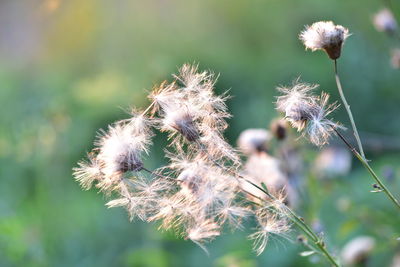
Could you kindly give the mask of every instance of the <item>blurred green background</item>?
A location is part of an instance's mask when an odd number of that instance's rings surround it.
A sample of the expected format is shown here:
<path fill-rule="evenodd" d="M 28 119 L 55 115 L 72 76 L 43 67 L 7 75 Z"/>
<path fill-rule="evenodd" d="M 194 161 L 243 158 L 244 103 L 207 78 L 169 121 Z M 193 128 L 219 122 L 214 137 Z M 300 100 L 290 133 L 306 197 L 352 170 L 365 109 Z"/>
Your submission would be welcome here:
<path fill-rule="evenodd" d="M 297 37 L 305 25 L 320 20 L 332 20 L 349 28 L 353 34 L 346 43 L 339 66 L 345 90 L 363 137 L 372 134 L 375 141 L 385 141 L 383 147 L 372 147 L 367 151 L 378 174 L 392 167 L 395 179 L 387 182 L 398 196 L 400 120 L 400 74 L 389 65 L 389 48 L 400 45 L 373 28 L 370 17 L 384 4 L 376 0 L 353 1 L 343 0 L 252 0 L 248 1 L 234 0 L 149 0 L 145 1 L 67 0 L 42 0 L 26 1 L 4 0 L 0 2 L 0 231 L 0 266 L 256 266 L 310 266 L 314 260 L 319 267 L 326 263 L 315 258 L 303 258 L 298 255 L 304 249 L 294 241 L 274 238 L 261 256 L 256 257 L 246 236 L 250 230 L 233 233 L 227 232 L 209 245 L 209 257 L 193 243 L 175 238 L 172 233 L 159 233 L 156 225 L 129 221 L 124 209 L 107 209 L 104 205 L 106 199 L 94 190 L 83 192 L 72 176 L 72 169 L 92 146 L 96 131 L 114 121 L 127 117 L 124 110 L 131 106 L 144 107 L 148 102 L 145 94 L 156 84 L 171 77 L 183 63 L 198 62 L 201 69 L 210 69 L 221 74 L 217 86 L 219 92 L 229 89 L 233 97 L 228 103 L 233 117 L 226 135 L 232 145 L 241 131 L 247 128 L 266 127 L 276 114 L 273 103 L 277 85 L 288 84 L 299 75 L 306 82 L 317 83 L 335 99 L 339 100 L 334 81 L 332 63 L 323 52 L 306 52 Z M 331 250 L 337 252 L 351 238 L 361 234 L 376 237 L 377 244 L 368 266 L 387 266 L 398 248 L 396 238 L 400 233 L 400 217 L 395 209 L 382 195 L 369 193 L 372 180 L 356 161 L 350 176 L 325 182 L 310 177 L 307 196 L 299 210 L 309 222 L 319 218 Z M 149 160 L 151 167 L 159 166 L 163 160 L 160 148 L 156 148 Z M 342 109 L 335 113 L 335 118 L 349 125 Z M 307 153 L 306 158 L 312 160 L 316 151 Z M 346 210 L 337 207 L 346 202 Z M 400 14 L 400 3 L 394 4 Z M 293 230 L 292 239 L 297 237 Z"/>

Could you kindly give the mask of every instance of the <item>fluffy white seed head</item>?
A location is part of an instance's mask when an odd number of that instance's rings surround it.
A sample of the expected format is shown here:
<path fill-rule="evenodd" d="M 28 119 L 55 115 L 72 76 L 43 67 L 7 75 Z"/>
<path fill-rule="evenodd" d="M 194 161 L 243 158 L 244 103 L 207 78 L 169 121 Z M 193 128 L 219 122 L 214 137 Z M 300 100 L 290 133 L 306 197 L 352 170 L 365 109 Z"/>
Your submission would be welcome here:
<path fill-rule="evenodd" d="M 319 97 L 311 93 L 319 85 L 311 85 L 303 83 L 299 83 L 297 79 L 292 87 L 281 87 L 277 88 L 283 95 L 279 96 L 276 103 L 277 109 L 285 114 L 285 119 L 295 128 L 299 131 L 304 131 L 303 134 L 309 138 L 312 143 L 319 146 L 326 144 L 335 128 L 340 126 L 326 117 L 338 107 L 337 103 L 329 104 L 329 94 L 323 93 Z"/>
<path fill-rule="evenodd" d="M 97 182 L 95 186 L 108 193 L 115 190 L 120 190 L 123 182 L 123 174 L 128 171 L 138 171 L 142 169 L 143 163 L 141 158 L 143 153 L 148 153 L 148 147 L 151 143 L 152 133 L 150 129 L 151 123 L 144 115 L 133 110 L 131 113 L 131 118 L 119 121 L 108 127 L 108 131 L 101 131 L 95 144 L 96 148 L 92 152 L 88 154 L 88 161 L 81 161 L 78 168 L 74 168 L 74 176 L 81 184 L 84 189 L 89 189 L 93 182 Z"/>
<path fill-rule="evenodd" d="M 373 19 L 373 23 L 376 29 L 381 32 L 386 32 L 390 34 L 392 34 L 397 30 L 397 26 L 398 26 L 395 18 L 393 14 L 389 9 L 385 8 L 384 8 L 374 15 Z"/>
<path fill-rule="evenodd" d="M 268 150 L 267 149 L 267 145 L 271 139 L 272 137 L 269 131 L 268 131 L 264 129 L 247 129 L 242 132 L 239 136 L 238 141 L 237 141 L 239 149 L 244 153 L 248 155 L 259 152 Z"/>
<path fill-rule="evenodd" d="M 129 124 L 117 124 L 114 126 L 110 126 L 107 133 L 100 137 L 98 142 L 100 150 L 98 158 L 104 165 L 103 170 L 105 174 L 110 176 L 118 172 L 135 171 L 140 170 L 143 166 L 141 155 L 142 151 L 146 149 L 147 145 L 147 137 L 142 135 L 135 136 L 134 131 L 136 129 Z"/>
<path fill-rule="evenodd" d="M 285 114 L 285 119 L 295 128 L 299 131 L 303 130 L 306 125 L 308 114 L 312 112 L 315 106 L 316 98 L 311 92 L 319 86 L 305 83 L 301 83 L 298 79 L 293 82 L 292 87 L 278 87 L 277 90 L 283 94 L 277 98 L 276 105 L 277 110 Z"/>
<path fill-rule="evenodd" d="M 306 26 L 305 30 L 300 33 L 299 37 L 307 49 L 314 51 L 319 50 L 325 50 L 330 58 L 334 60 L 340 57 L 342 45 L 346 39 L 349 35 L 349 31 L 344 27 L 340 25 L 336 25 L 331 21 L 321 21 L 312 24 L 311 26 Z"/>
<path fill-rule="evenodd" d="M 307 127 L 305 133 L 308 137 L 312 143 L 318 146 L 322 146 L 329 143 L 329 140 L 335 128 L 343 128 L 342 126 L 334 122 L 327 118 L 328 115 L 335 110 L 339 106 L 335 103 L 329 105 L 329 95 L 323 92 L 315 105 L 310 111 L 307 115 Z"/>

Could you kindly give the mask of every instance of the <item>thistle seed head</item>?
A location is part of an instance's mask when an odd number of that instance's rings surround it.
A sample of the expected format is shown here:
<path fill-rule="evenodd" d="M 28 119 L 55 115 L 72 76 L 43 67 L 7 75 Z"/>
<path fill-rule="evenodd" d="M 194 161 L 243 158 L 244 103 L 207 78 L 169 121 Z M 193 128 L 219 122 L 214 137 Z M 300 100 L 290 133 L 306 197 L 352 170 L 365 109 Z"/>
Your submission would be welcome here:
<path fill-rule="evenodd" d="M 313 23 L 311 26 L 306 26 L 305 30 L 300 33 L 299 37 L 307 49 L 314 51 L 322 49 L 325 50 L 329 57 L 334 60 L 340 57 L 341 53 L 341 49 L 343 44 L 346 39 L 350 35 L 348 29 L 347 29 L 340 25 L 336 25 L 331 21 L 321 21 Z"/>
<path fill-rule="evenodd" d="M 285 119 L 295 128 L 299 131 L 303 131 L 303 135 L 307 136 L 313 144 L 320 146 L 327 144 L 330 137 L 335 128 L 342 126 L 326 118 L 339 106 L 335 103 L 329 105 L 329 95 L 323 92 L 319 97 L 310 93 L 319 85 L 311 85 L 303 83 L 299 83 L 297 79 L 291 88 L 279 87 L 278 90 L 284 94 L 277 98 L 276 106 L 278 110 L 285 113 Z"/>
<path fill-rule="evenodd" d="M 136 135 L 133 133 L 137 130 L 129 124 L 116 123 L 118 124 L 109 127 L 108 132 L 101 135 L 98 142 L 99 146 L 99 151 L 98 158 L 103 164 L 103 171 L 105 174 L 110 176 L 118 172 L 137 171 L 141 170 L 143 166 L 143 163 L 141 159 L 141 153 L 148 143 L 146 136 L 140 135 Z"/>
<path fill-rule="evenodd" d="M 166 115 L 163 121 L 164 127 L 165 129 L 174 130 L 178 132 L 190 142 L 193 142 L 200 138 L 199 132 L 194 121 L 193 117 L 187 109 L 186 107 L 182 107 L 166 113 Z"/>

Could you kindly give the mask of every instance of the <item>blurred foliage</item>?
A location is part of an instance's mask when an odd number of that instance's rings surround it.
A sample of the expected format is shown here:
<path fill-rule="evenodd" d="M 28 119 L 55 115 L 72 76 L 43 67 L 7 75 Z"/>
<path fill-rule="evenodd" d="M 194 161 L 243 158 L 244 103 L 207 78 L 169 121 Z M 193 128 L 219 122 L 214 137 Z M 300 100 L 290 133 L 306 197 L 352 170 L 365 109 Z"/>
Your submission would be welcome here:
<path fill-rule="evenodd" d="M 125 109 L 133 106 L 144 107 L 147 103 L 146 90 L 170 76 L 183 63 L 199 62 L 201 69 L 211 69 L 221 74 L 217 87 L 220 92 L 230 88 L 229 106 L 233 116 L 227 136 L 233 145 L 239 132 L 249 127 L 266 127 L 276 115 L 273 104 L 276 86 L 289 83 L 298 76 L 311 83 L 318 83 L 338 100 L 332 72 L 333 66 L 324 53 L 305 52 L 297 37 L 304 26 L 318 20 L 332 20 L 349 28 L 353 34 L 346 43 L 339 66 L 347 96 L 361 131 L 399 138 L 400 74 L 389 65 L 389 48 L 394 45 L 384 34 L 374 31 L 370 17 L 384 4 L 378 1 L 312 0 L 297 1 L 291 0 L 248 1 L 208 0 L 189 1 L 179 0 L 118 1 L 92 0 L 46 0 L 24 1 L 5 0 L 0 2 L 0 90 L 1 108 L 0 123 L 0 266 L 161 266 L 310 266 L 310 261 L 320 262 L 316 257 L 302 258 L 298 254 L 305 249 L 293 241 L 277 238 L 271 241 L 265 253 L 256 258 L 244 232 L 228 233 L 208 245 L 209 257 L 197 245 L 176 238 L 170 233 L 159 233 L 156 226 L 129 221 L 124 210 L 104 208 L 105 198 L 93 190 L 84 193 L 72 177 L 71 170 L 92 146 L 96 131 L 117 119 L 126 117 Z M 322 226 L 331 249 L 336 252 L 352 237 L 361 234 L 375 236 L 378 245 L 368 266 L 386 266 L 395 252 L 400 220 L 397 212 L 382 195 L 369 193 L 372 181 L 364 169 L 354 162 L 354 171 L 347 177 L 325 181 L 309 176 L 299 211 L 310 222 L 318 220 Z M 369 152 L 374 165 L 381 174 L 388 166 L 394 168 L 395 175 L 389 186 L 399 195 L 399 153 Z M 156 145 L 148 164 L 154 167 L 159 166 L 164 159 Z M 342 109 L 334 117 L 348 124 Z M 310 163 L 316 151 L 304 155 Z M 400 4 L 394 3 L 399 14 Z M 164 142 L 160 137 L 155 144 Z"/>

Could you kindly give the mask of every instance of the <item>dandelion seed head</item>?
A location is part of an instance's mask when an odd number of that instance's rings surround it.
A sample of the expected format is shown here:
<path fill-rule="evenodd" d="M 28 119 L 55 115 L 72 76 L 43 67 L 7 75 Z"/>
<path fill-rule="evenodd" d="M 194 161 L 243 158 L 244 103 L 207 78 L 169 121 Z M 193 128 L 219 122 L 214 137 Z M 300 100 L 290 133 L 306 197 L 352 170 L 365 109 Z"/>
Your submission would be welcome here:
<path fill-rule="evenodd" d="M 398 26 L 395 18 L 393 14 L 389 9 L 385 8 L 375 14 L 373 18 L 373 23 L 377 31 L 382 32 L 386 32 L 390 34 L 392 34 L 397 30 L 397 26 Z"/>
<path fill-rule="evenodd" d="M 240 133 L 237 143 L 238 143 L 238 145 L 239 149 L 244 153 L 248 155 L 259 152 L 268 150 L 267 149 L 267 143 L 271 140 L 271 136 L 270 132 L 264 129 L 248 129 Z"/>
<path fill-rule="evenodd" d="M 307 49 L 314 51 L 322 49 L 326 51 L 329 57 L 334 60 L 340 57 L 342 45 L 346 39 L 349 35 L 349 31 L 344 27 L 340 25 L 336 25 L 331 21 L 321 21 L 313 23 L 311 26 L 306 26 L 306 30 L 302 31 L 299 37 Z"/>

